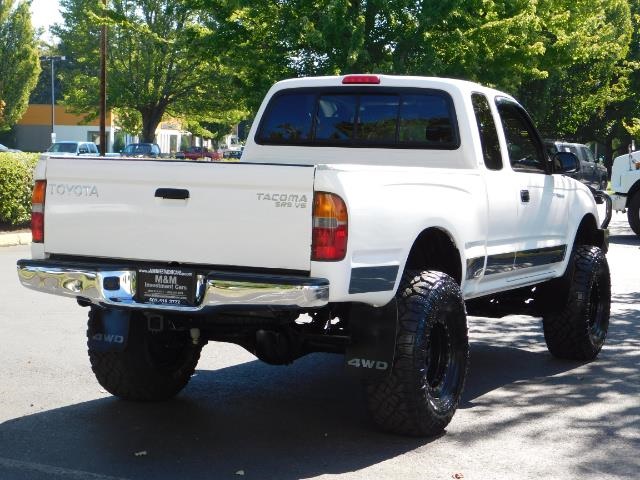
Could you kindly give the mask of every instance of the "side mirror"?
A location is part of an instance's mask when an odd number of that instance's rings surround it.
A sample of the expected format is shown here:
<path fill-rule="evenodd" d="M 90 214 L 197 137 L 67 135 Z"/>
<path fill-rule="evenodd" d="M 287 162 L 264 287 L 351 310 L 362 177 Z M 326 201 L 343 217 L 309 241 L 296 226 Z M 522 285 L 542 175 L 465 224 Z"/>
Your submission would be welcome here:
<path fill-rule="evenodd" d="M 576 155 L 570 152 L 558 152 L 553 156 L 554 170 L 555 173 L 561 173 L 568 174 L 577 172 L 579 169 L 579 161 Z"/>

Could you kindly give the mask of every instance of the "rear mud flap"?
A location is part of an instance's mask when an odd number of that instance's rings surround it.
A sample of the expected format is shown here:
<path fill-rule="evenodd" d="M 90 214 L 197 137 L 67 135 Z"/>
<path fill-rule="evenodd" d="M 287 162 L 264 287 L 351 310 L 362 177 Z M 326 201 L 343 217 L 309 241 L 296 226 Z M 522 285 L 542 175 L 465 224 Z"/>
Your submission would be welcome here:
<path fill-rule="evenodd" d="M 362 304 L 354 304 L 350 310 L 349 323 L 352 336 L 352 344 L 346 349 L 345 362 L 346 372 L 367 380 L 376 380 L 386 377 L 391 371 L 393 364 L 395 353 L 398 317 L 396 300 L 394 299 L 383 307 L 376 308 Z"/>
<path fill-rule="evenodd" d="M 92 326 L 89 342 L 89 348 L 98 352 L 119 351 L 123 351 L 126 347 L 129 331 L 129 324 L 131 316 L 131 312 L 111 309 L 100 310 L 100 315 L 98 315 Z"/>

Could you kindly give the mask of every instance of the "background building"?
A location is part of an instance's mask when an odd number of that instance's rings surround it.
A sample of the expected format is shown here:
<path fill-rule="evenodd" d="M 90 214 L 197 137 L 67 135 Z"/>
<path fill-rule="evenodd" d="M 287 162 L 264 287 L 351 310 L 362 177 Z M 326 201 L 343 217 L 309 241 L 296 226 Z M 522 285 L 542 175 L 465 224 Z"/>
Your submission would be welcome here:
<path fill-rule="evenodd" d="M 51 104 L 30 104 L 24 116 L 14 128 L 15 147 L 24 151 L 43 152 L 51 145 L 52 121 L 52 113 Z M 56 134 L 56 141 L 92 141 L 99 145 L 99 121 L 97 117 L 93 122 L 84 123 L 84 116 L 68 113 L 63 105 L 55 105 L 55 123 L 52 131 Z M 107 144 L 107 152 L 113 151 L 114 133 L 113 115 L 108 111 L 106 120 Z"/>

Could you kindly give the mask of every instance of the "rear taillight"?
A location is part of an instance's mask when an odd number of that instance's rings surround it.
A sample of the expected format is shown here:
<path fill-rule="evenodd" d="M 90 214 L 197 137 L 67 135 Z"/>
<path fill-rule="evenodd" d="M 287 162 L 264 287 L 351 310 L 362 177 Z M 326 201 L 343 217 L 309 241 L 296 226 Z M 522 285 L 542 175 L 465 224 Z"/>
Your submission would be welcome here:
<path fill-rule="evenodd" d="M 344 259 L 347 250 L 348 228 L 348 222 L 347 209 L 344 201 L 338 196 L 334 194 L 322 192 L 316 192 L 314 196 L 313 221 L 312 260 L 317 261 L 338 261 Z"/>
<path fill-rule="evenodd" d="M 32 212 L 31 219 L 32 241 L 35 243 L 44 243 L 44 213 L 46 190 L 46 180 L 36 180 L 32 195 Z"/>

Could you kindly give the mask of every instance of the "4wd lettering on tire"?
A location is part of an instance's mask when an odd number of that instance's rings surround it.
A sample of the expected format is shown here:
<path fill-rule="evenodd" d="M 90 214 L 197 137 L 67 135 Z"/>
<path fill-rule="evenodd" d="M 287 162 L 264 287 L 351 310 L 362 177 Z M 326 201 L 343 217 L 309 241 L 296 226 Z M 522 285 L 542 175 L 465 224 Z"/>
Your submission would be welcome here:
<path fill-rule="evenodd" d="M 348 361 L 346 364 L 352 367 L 361 368 L 373 369 L 380 370 L 388 370 L 389 366 L 388 362 L 365 359 L 355 358 Z"/>

